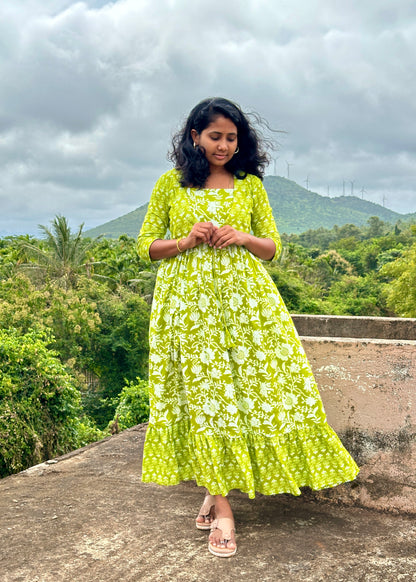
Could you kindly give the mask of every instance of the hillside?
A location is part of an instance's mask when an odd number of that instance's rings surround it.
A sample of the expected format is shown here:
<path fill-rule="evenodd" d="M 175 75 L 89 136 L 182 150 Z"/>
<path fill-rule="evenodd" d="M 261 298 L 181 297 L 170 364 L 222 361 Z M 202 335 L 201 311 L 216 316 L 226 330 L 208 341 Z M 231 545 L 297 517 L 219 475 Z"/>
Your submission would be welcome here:
<path fill-rule="evenodd" d="M 270 201 L 279 231 L 281 232 L 298 234 L 307 230 L 322 227 L 330 229 L 335 225 L 341 226 L 347 223 L 351 223 L 359 226 L 365 224 L 371 216 L 377 216 L 382 220 L 394 224 L 400 219 L 405 220 L 416 215 L 400 214 L 377 204 L 352 196 L 345 196 L 330 198 L 307 190 L 296 183 L 283 177 L 271 176 L 266 176 L 264 182 Z M 118 238 L 122 233 L 133 237 L 137 237 L 147 209 L 147 203 L 129 213 L 85 232 L 87 236 L 95 237 L 101 234 L 108 238 Z"/>

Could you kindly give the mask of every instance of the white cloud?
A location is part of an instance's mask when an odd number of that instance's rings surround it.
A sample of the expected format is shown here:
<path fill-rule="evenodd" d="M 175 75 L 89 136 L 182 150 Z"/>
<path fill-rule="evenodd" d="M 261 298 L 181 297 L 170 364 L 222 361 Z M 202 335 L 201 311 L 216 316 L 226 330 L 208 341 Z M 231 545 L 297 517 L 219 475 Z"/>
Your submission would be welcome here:
<path fill-rule="evenodd" d="M 245 109 L 255 109 L 275 127 L 289 132 L 281 141 L 277 170 L 286 176 L 286 160 L 292 164 L 289 175 L 303 185 L 309 175 L 311 188 L 321 193 L 340 194 L 343 180 L 349 185 L 353 180 L 356 195 L 363 187 L 367 198 L 381 203 L 384 195 L 387 205 L 399 211 L 416 211 L 416 195 L 413 185 L 415 161 L 415 88 L 416 10 L 413 0 L 338 3 L 330 0 L 295 0 L 281 4 L 266 0 L 226 1 L 212 0 L 121 0 L 117 2 L 25 1 L 17 3 L 7 0 L 0 5 L 0 166 L 0 232 L 35 232 L 37 223 L 47 223 L 58 211 L 77 224 L 85 220 L 88 227 L 116 217 L 145 202 L 158 175 L 167 168 L 166 155 L 171 135 L 197 100 L 214 95 L 223 95 L 239 102 Z"/>

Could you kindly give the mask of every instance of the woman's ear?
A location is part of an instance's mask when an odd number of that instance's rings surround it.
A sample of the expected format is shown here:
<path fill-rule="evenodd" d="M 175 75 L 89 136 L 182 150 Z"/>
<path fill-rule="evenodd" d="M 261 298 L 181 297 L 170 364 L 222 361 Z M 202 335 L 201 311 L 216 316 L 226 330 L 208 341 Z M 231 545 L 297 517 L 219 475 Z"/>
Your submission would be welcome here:
<path fill-rule="evenodd" d="M 199 143 L 199 136 L 198 132 L 194 129 L 191 129 L 191 136 L 195 144 L 198 145 Z"/>

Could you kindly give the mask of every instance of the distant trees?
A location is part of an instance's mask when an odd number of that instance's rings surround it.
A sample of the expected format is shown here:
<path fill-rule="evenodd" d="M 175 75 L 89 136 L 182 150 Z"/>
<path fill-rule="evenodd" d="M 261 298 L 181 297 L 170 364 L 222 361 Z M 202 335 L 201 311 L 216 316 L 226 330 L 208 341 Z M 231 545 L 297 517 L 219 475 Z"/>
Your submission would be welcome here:
<path fill-rule="evenodd" d="M 57 216 L 50 228 L 40 227 L 45 238 L 37 239 L 27 236 L 0 238 L 0 477 L 147 419 L 148 413 L 148 326 L 157 265 L 143 262 L 137 255 L 135 239 L 125 236 L 115 240 L 82 238 L 82 225 L 72 234 L 66 218 Z M 376 219 L 361 228 L 352 225 L 309 231 L 300 235 L 283 235 L 284 250 L 279 260 L 266 265 L 290 311 L 297 313 L 416 316 L 416 226 L 404 223 L 395 229 Z"/>
<path fill-rule="evenodd" d="M 33 261 L 20 266 L 35 269 L 41 269 L 52 280 L 67 289 L 76 286 L 77 278 L 82 268 L 88 277 L 90 273 L 92 263 L 87 262 L 87 257 L 91 248 L 95 245 L 96 241 L 87 241 L 82 237 L 83 223 L 76 233 L 72 233 L 66 218 L 58 214 L 51 222 L 51 229 L 43 225 L 38 225 L 45 238 L 40 245 L 22 240 L 18 241 L 24 254 Z"/>
<path fill-rule="evenodd" d="M 284 261 L 287 266 L 281 276 L 282 284 L 276 282 L 289 308 L 295 312 L 362 315 L 391 316 L 397 314 L 404 315 L 412 312 L 407 305 L 400 303 L 398 294 L 401 293 L 403 302 L 406 295 L 405 289 L 412 277 L 408 272 L 412 263 L 407 251 L 415 241 L 416 227 L 411 224 L 400 223 L 400 228 L 391 227 L 376 217 L 369 220 L 367 225 L 360 228 L 348 224 L 330 229 L 321 228 L 308 231 L 300 235 L 283 235 L 284 247 L 290 249 L 290 262 L 285 256 Z M 395 281 L 394 273 L 403 275 L 400 283 Z M 405 301 L 411 302 L 411 292 Z M 401 257 L 407 257 L 406 261 L 401 261 Z M 296 287 L 293 283 L 294 278 L 297 282 Z M 285 285 L 291 280 L 289 288 Z M 409 269 L 405 265 L 409 261 Z"/>
<path fill-rule="evenodd" d="M 386 287 L 385 291 L 387 298 L 387 304 L 399 315 L 403 317 L 416 317 L 416 243 L 401 254 L 398 258 L 383 265 L 381 269 L 381 275 L 388 278 L 389 283 Z"/>

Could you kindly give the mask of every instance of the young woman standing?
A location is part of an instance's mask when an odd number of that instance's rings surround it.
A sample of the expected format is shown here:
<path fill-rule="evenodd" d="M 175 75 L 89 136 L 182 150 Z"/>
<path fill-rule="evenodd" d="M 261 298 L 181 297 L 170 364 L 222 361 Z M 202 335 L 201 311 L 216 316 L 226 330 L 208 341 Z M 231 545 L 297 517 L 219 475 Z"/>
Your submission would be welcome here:
<path fill-rule="evenodd" d="M 160 177 L 154 188 L 138 242 L 140 257 L 161 261 L 153 301 L 150 330 L 149 382 L 151 411 L 144 449 L 142 481 L 169 485 L 192 479 L 206 488 L 206 495 L 196 522 L 197 529 L 210 529 L 209 550 L 218 557 L 230 557 L 237 551 L 232 510 L 227 495 L 231 489 L 239 489 L 254 499 L 256 491 L 268 495 L 284 492 L 299 496 L 302 485 L 317 490 L 353 480 L 359 471 L 357 466 L 327 422 L 317 387 L 303 348 L 285 305 L 261 261 L 279 257 L 281 244 L 267 196 L 261 180 L 267 161 L 261 137 L 237 105 L 223 98 L 202 100 L 191 112 L 183 128 L 174 138 L 172 157 L 176 167 Z"/>

